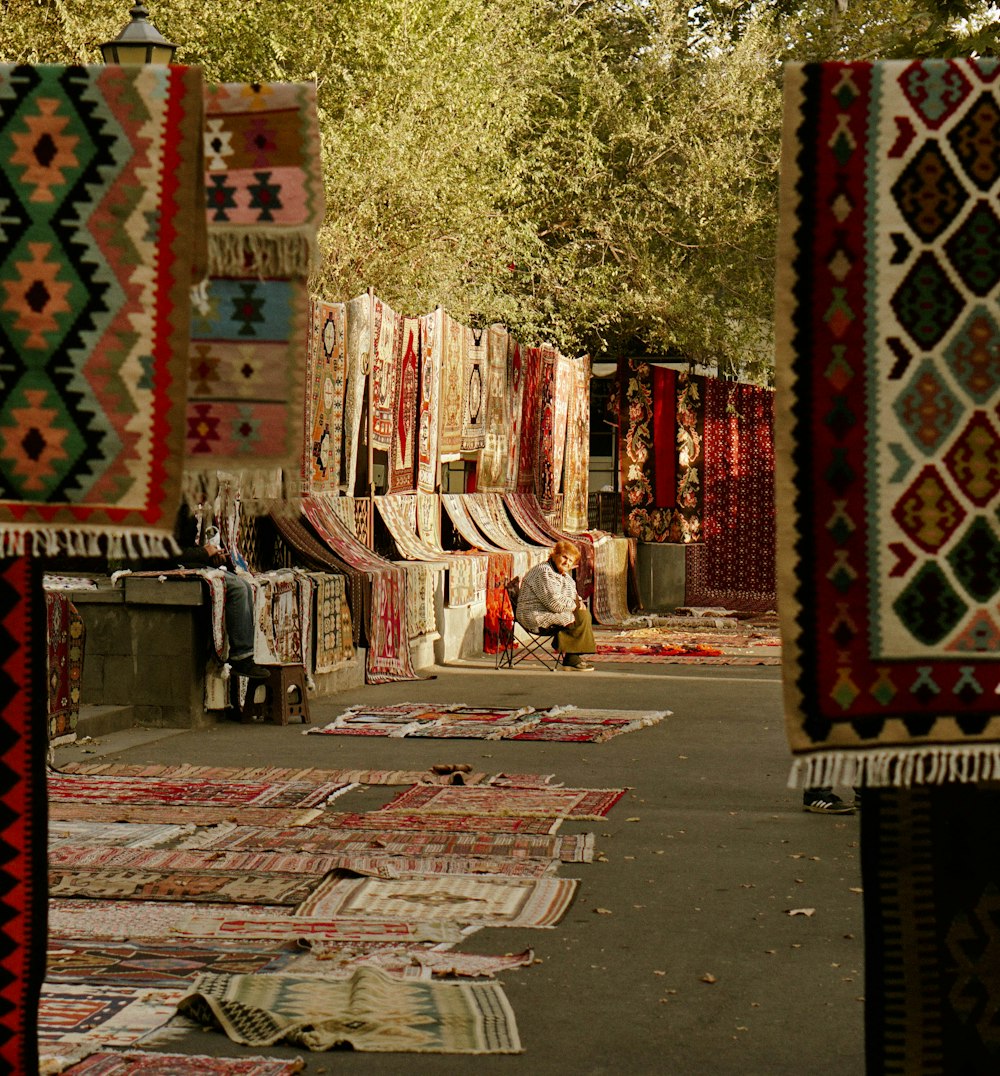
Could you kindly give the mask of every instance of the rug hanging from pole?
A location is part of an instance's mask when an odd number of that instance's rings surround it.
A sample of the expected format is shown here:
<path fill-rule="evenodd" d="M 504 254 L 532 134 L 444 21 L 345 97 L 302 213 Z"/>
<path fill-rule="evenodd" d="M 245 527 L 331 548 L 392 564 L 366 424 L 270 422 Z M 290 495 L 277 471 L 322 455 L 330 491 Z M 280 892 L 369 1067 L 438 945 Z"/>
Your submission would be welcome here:
<path fill-rule="evenodd" d="M 371 446 L 375 449 L 387 452 L 391 451 L 394 424 L 396 420 L 397 382 L 401 355 L 402 337 L 402 317 L 375 295 L 371 297 L 372 320 L 371 341 L 372 352 L 371 363 L 371 404 L 370 427 Z"/>
<path fill-rule="evenodd" d="M 392 431 L 389 476 L 389 493 L 407 493 L 416 489 L 417 438 L 420 403 L 420 321 L 416 318 L 399 318 L 400 337 L 397 352 L 399 359 L 395 390 L 395 420 Z"/>
<path fill-rule="evenodd" d="M 168 553 L 181 492 L 191 286 L 205 271 L 204 188 L 200 165 L 203 88 L 199 69 L 181 67 L 0 66 L 0 141 L 4 242 L 0 251 L 0 368 L 4 369 L 0 416 L 0 554 L 23 551 L 25 535 L 44 531 L 50 548 L 88 556 L 110 549 L 107 539 L 135 538 L 144 554 Z"/>
<path fill-rule="evenodd" d="M 350 496 L 356 492 L 357 471 L 360 446 L 360 434 L 371 356 L 371 307 L 370 296 L 366 293 L 350 300 L 346 305 L 346 374 L 344 416 L 344 450 L 345 492 Z"/>
<path fill-rule="evenodd" d="M 329 303 L 314 298 L 311 302 L 311 316 L 306 349 L 307 379 L 305 428 L 306 436 L 303 464 L 304 489 L 308 492 L 323 493 L 337 493 L 344 487 L 343 470 L 344 409 L 346 370 L 345 328 L 346 308 L 343 303 Z"/>
<path fill-rule="evenodd" d="M 1000 716 L 997 699 L 1000 647 L 1000 441 L 998 356 L 1000 352 L 1000 213 L 1000 61 L 977 60 L 791 65 L 787 68 L 777 291 L 777 394 L 780 609 L 784 642 L 787 727 L 806 784 L 899 784 L 1000 778 Z"/>
<path fill-rule="evenodd" d="M 439 412 L 441 404 L 441 376 L 443 313 L 440 309 L 419 319 L 420 349 L 421 370 L 420 375 L 420 397 L 417 438 L 417 488 L 420 493 L 434 494 L 439 486 Z"/>

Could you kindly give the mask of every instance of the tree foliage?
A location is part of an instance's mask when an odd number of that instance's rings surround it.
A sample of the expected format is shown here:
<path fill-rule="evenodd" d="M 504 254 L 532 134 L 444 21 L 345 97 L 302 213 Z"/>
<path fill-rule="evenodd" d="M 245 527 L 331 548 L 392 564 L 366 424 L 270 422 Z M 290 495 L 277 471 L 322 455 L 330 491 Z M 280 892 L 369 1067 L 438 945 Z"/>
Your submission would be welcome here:
<path fill-rule="evenodd" d="M 782 60 L 962 54 L 990 50 L 1000 19 L 996 9 L 978 0 L 824 0 L 810 5 L 788 0 L 547 0 L 385 0 L 369 5 L 328 0 L 152 0 L 151 20 L 166 37 L 180 43 L 178 60 L 201 65 L 209 81 L 317 80 L 327 200 L 315 290 L 331 299 L 346 298 L 370 286 L 398 309 L 417 314 L 440 304 L 472 325 L 502 321 L 524 340 L 549 340 L 568 351 L 614 354 L 636 349 L 675 354 L 761 379 L 768 378 Z M 99 62 L 98 43 L 116 35 L 125 20 L 125 0 L 0 0 L 0 58 L 21 62 Z"/>

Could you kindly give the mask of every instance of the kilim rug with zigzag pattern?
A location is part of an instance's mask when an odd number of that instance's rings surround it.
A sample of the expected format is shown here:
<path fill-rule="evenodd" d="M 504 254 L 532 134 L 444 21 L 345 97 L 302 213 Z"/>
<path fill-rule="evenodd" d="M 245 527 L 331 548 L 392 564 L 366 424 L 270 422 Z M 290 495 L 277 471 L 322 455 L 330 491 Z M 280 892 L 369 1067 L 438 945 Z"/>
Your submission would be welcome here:
<path fill-rule="evenodd" d="M 777 292 L 777 410 L 780 607 L 789 736 L 805 784 L 901 784 L 1000 777 L 1000 614 L 1000 212 L 1000 60 L 978 60 L 792 65 L 787 69 Z"/>

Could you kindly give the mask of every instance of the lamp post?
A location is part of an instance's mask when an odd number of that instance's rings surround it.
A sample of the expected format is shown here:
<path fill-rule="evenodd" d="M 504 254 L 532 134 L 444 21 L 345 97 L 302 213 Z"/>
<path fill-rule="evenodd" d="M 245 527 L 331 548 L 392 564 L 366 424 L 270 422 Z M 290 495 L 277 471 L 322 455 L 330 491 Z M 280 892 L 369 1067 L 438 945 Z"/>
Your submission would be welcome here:
<path fill-rule="evenodd" d="M 99 45 L 105 64 L 150 64 L 169 65 L 177 46 L 167 41 L 148 20 L 148 11 L 144 4 L 136 3 L 130 8 L 131 22 L 125 26 L 116 38 Z"/>

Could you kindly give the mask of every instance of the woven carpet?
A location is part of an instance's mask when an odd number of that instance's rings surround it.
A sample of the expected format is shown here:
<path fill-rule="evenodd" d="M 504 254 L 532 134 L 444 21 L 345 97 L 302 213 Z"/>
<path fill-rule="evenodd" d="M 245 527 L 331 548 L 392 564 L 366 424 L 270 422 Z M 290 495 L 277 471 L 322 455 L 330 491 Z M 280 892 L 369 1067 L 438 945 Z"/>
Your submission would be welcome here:
<path fill-rule="evenodd" d="M 594 543 L 600 536 L 600 532 L 572 533 L 552 528 L 545 519 L 534 495 L 526 493 L 513 493 L 503 496 L 503 502 L 514 522 L 531 542 L 547 547 L 559 540 L 570 540 L 577 548 L 581 557 L 576 569 L 575 576 L 578 594 L 586 600 L 592 596 L 595 583 L 595 562 Z"/>
<path fill-rule="evenodd" d="M 410 784 L 420 781 L 434 781 L 432 771 L 310 768 L 295 768 L 271 766 L 245 767 L 210 766 L 186 763 L 174 764 L 144 764 L 69 762 L 63 764 L 58 772 L 69 774 L 172 778 L 201 778 L 230 781 L 312 781 L 317 784 L 329 781 L 371 785 L 394 784 Z M 298 821 L 281 821 L 282 814 L 274 810 L 275 825 L 296 825 L 305 823 Z M 286 817 L 293 818 L 299 813 L 307 818 L 314 817 L 315 812 L 306 811 L 300 812 L 288 811 Z M 467 775 L 473 777 L 484 778 L 485 774 Z M 538 775 L 522 775 L 532 779 Z M 550 778 L 538 777 L 547 782 Z"/>
<path fill-rule="evenodd" d="M 280 538 L 294 555 L 298 564 L 322 571 L 341 572 L 349 579 L 347 594 L 350 610 L 353 645 L 360 645 L 364 639 L 363 628 L 367 621 L 366 611 L 370 604 L 370 585 L 366 574 L 342 557 L 335 554 L 328 545 L 320 541 L 315 532 L 301 519 L 296 519 L 280 514 L 272 514 L 270 518 Z"/>
<path fill-rule="evenodd" d="M 597 645 L 597 655 L 603 660 L 613 657 L 630 657 L 636 660 L 648 660 L 671 657 L 702 656 L 721 656 L 723 652 L 718 648 L 698 643 L 682 644 L 678 645 L 667 643 L 599 643 Z"/>
<path fill-rule="evenodd" d="M 16 66 L 0 64 L 0 154 L 3 160 L 4 243 L 0 255 L 0 343 L 5 371 L 0 413 L 0 554 L 22 550 L 24 533 L 43 530 L 61 537 L 74 552 L 95 536 L 128 535 L 141 539 L 147 552 L 167 552 L 181 491 L 191 283 L 203 272 L 205 231 L 200 173 L 202 86 L 199 68 Z"/>
<path fill-rule="evenodd" d="M 85 628 L 83 620 L 75 606 L 64 594 L 46 590 L 48 701 L 48 734 L 50 739 L 75 734 L 78 721 L 85 642 Z"/>
<path fill-rule="evenodd" d="M 344 455 L 345 492 L 352 496 L 356 490 L 357 469 L 360 447 L 360 430 L 366 396 L 367 376 L 369 372 L 371 354 L 371 307 L 370 296 L 366 293 L 350 300 L 346 305 L 346 357 L 344 423 L 343 435 Z"/>
<path fill-rule="evenodd" d="M 328 947 L 318 942 L 307 956 L 292 960 L 287 970 L 293 974 L 309 973 L 348 978 L 357 967 L 376 967 L 399 978 L 430 979 L 434 977 L 490 977 L 507 970 L 530 966 L 534 960 L 534 951 L 529 948 L 519 953 L 501 955 L 439 951 L 422 946 L 360 947 L 356 948 Z"/>
<path fill-rule="evenodd" d="M 267 915 L 268 907 L 255 906 L 245 913 L 216 906 L 219 910 L 212 912 L 188 912 L 176 918 L 170 928 L 171 934 L 189 938 L 204 937 L 218 939 L 248 940 L 256 938 L 270 941 L 329 942 L 347 943 L 399 941 L 405 943 L 417 942 L 454 943 L 462 939 L 464 933 L 456 923 L 438 920 L 414 922 L 399 919 L 381 920 L 373 918 L 312 918 L 299 915 Z"/>
<path fill-rule="evenodd" d="M 502 647 L 500 637 L 502 626 L 510 624 L 513 615 L 505 588 L 513 575 L 513 553 L 490 553 L 488 561 L 486 588 L 486 606 L 484 618 L 484 633 L 483 652 L 487 654 L 496 654 Z"/>
<path fill-rule="evenodd" d="M 443 311 L 439 308 L 432 313 L 419 318 L 419 336 L 420 370 L 416 444 L 417 490 L 427 494 L 435 494 L 439 485 L 439 450 L 438 441 L 440 424 L 442 351 L 443 347 Z"/>
<path fill-rule="evenodd" d="M 578 532 L 588 530 L 588 502 L 590 447 L 590 388 L 591 366 L 589 357 L 567 362 L 570 381 L 567 390 L 567 426 L 566 430 L 563 487 L 564 494 L 563 509 L 563 525 L 567 530 Z"/>
<path fill-rule="evenodd" d="M 121 1052 L 97 1052 L 66 1071 L 66 1076 L 290 1076 L 303 1068 L 302 1059 L 236 1058 L 135 1051 L 130 1050 Z"/>
<path fill-rule="evenodd" d="M 316 1051 L 348 1046 L 355 1050 L 477 1054 L 521 1052 L 513 1011 L 498 983 L 431 983 L 396 980 L 375 968 L 361 968 L 348 982 L 323 982 L 314 977 L 202 975 L 191 993 L 179 1004 L 178 1011 L 224 1031 L 232 1040 L 257 1047 L 284 1041 Z"/>
<path fill-rule="evenodd" d="M 398 856 L 446 856 L 524 859 L 560 859 L 564 862 L 589 862 L 593 853 L 593 834 L 579 834 L 563 836 L 480 832 L 452 833 L 425 829 L 417 831 L 395 830 L 391 821 L 383 818 L 383 829 L 377 831 L 324 827 L 281 829 L 257 826 L 246 826 L 223 830 L 207 841 L 202 833 L 179 846 L 202 849 L 253 850 L 277 850 L 318 853 L 355 852 L 376 852 Z"/>
<path fill-rule="evenodd" d="M 222 807 L 207 805 L 151 804 L 114 804 L 72 801 L 68 802 L 53 802 L 48 809 L 52 821 L 70 821 L 79 820 L 108 823 L 181 823 L 209 826 L 238 818 L 242 823 L 250 825 L 297 826 L 306 825 L 324 813 L 321 808 Z"/>
<path fill-rule="evenodd" d="M 46 735 L 45 648 L 45 611 L 41 564 L 24 557 L 0 560 L 0 728 L 5 746 L 0 764 L 0 931 L 0 1065 L 9 1071 L 30 1073 L 37 1070 L 35 1034 L 38 995 L 44 975 L 44 957 L 47 928 L 46 871 L 46 838 L 47 804 L 45 780 Z"/>
<path fill-rule="evenodd" d="M 446 462 L 459 459 L 462 449 L 463 372 L 466 354 L 465 339 L 465 328 L 446 312 L 442 311 L 441 358 L 441 390 L 439 410 L 439 462 Z"/>
<path fill-rule="evenodd" d="M 485 416 L 488 403 L 486 396 L 487 386 L 485 375 L 487 361 L 487 336 L 485 330 L 465 327 L 462 332 L 463 342 L 462 387 L 462 425 L 461 446 L 462 452 L 477 452 L 485 446 Z"/>
<path fill-rule="evenodd" d="M 59 1072 L 70 1063 L 81 1060 L 98 1049 L 132 1046 L 150 1032 L 166 1023 L 175 1012 L 185 990 L 163 988 L 155 990 L 125 986 L 102 986 L 63 984 L 46 984 L 43 988 L 38 1011 L 39 1052 L 43 1070 Z"/>
<path fill-rule="evenodd" d="M 367 548 L 348 530 L 331 506 L 336 499 L 311 497 L 304 501 L 303 509 L 308 520 L 320 538 L 330 549 L 358 571 L 364 571 L 371 581 L 371 606 L 365 621 L 368 644 L 366 655 L 366 683 L 380 683 L 417 678 L 413 669 L 406 626 L 406 576 L 404 570 L 383 559 Z"/>
<path fill-rule="evenodd" d="M 310 573 L 315 586 L 315 610 L 314 631 L 315 641 L 314 672 L 319 673 L 330 672 L 355 660 L 355 651 L 353 643 L 351 614 L 347 594 L 347 581 L 345 575 L 333 575 L 325 573 Z"/>
<path fill-rule="evenodd" d="M 531 401 L 537 409 L 536 428 L 536 438 L 533 444 L 534 452 L 534 490 L 543 511 L 552 509 L 557 495 L 560 491 L 560 473 L 556 471 L 557 456 L 560 464 L 564 446 L 556 446 L 557 412 L 559 405 L 559 386 L 557 376 L 557 352 L 552 348 L 543 346 L 540 350 L 539 374 L 535 400 Z"/>
<path fill-rule="evenodd" d="M 777 315 L 781 532 L 779 601 L 785 650 L 789 737 L 808 785 L 949 780 L 957 766 L 964 779 L 996 779 L 1000 772 L 1000 723 L 996 695 L 1000 582 L 1000 428 L 997 420 L 1000 274 L 996 243 L 1000 222 L 993 194 L 1000 174 L 1000 84 L 997 59 L 796 66 L 787 69 Z"/>
<path fill-rule="evenodd" d="M 297 915 L 317 919 L 347 917 L 390 920 L 423 921 L 431 918 L 480 925 L 538 928 L 553 927 L 564 915 L 573 899 L 578 882 L 560 878 L 526 879 L 458 875 L 429 878 L 414 877 L 395 879 L 338 877 L 336 872 L 325 879 L 299 907 Z"/>
<path fill-rule="evenodd" d="M 325 812 L 315 825 L 354 829 L 406 831 L 513 833 L 524 834 L 554 834 L 559 828 L 562 817 L 522 815 L 507 816 L 476 813 L 457 810 L 446 815 L 393 812 L 391 820 L 384 812 L 377 810 L 364 814 L 348 814 Z"/>
<path fill-rule="evenodd" d="M 540 435 L 539 389 L 542 373 L 542 351 L 536 347 L 521 347 L 523 389 L 521 395 L 522 403 L 519 454 L 517 462 L 516 491 L 531 494 L 536 494 L 535 462 L 538 439 Z"/>
<path fill-rule="evenodd" d="M 397 351 L 399 358 L 395 388 L 395 418 L 392 430 L 388 477 L 388 492 L 393 493 L 411 492 L 416 489 L 417 437 L 420 405 L 420 321 L 416 318 L 401 318 L 399 326 L 400 337 Z"/>
<path fill-rule="evenodd" d="M 194 780 L 174 781 L 153 778 L 95 777 L 50 773 L 48 779 L 48 794 L 51 801 L 94 801 L 100 803 L 132 803 L 225 806 L 232 808 L 245 807 L 301 808 L 322 806 L 351 787 L 335 780 L 318 784 L 313 782 L 229 781 Z"/>
<path fill-rule="evenodd" d="M 306 439 L 303 466 L 304 490 L 309 493 L 338 493 L 344 488 L 343 459 L 344 406 L 347 371 L 345 334 L 346 308 L 343 303 L 330 303 L 313 298 L 310 305 L 310 317 L 305 356 L 306 363 L 305 426 Z"/>
<path fill-rule="evenodd" d="M 159 942 L 142 944 L 82 941 L 52 938 L 48 946 L 46 980 L 51 983 L 84 981 L 101 985 L 129 985 L 137 987 L 185 987 L 199 972 L 254 973 L 277 969 L 289 952 L 289 947 L 281 945 L 268 947 L 252 943 L 227 943 L 219 945 Z"/>
<path fill-rule="evenodd" d="M 521 440 L 524 381 L 524 367 L 521 344 L 515 338 L 509 337 L 507 354 L 507 400 L 509 431 L 505 492 L 516 490 Z"/>
<path fill-rule="evenodd" d="M 628 600 L 629 540 L 605 535 L 593 543 L 594 555 L 594 570 L 593 615 L 595 622 L 602 624 L 620 624 L 629 617 Z"/>
<path fill-rule="evenodd" d="M 656 506 L 672 508 L 677 504 L 677 416 L 676 411 L 677 397 L 676 386 L 677 374 L 675 370 L 653 365 L 652 370 L 652 424 L 653 474 L 653 502 Z"/>
<path fill-rule="evenodd" d="M 691 606 L 721 606 L 742 611 L 757 612 L 775 609 L 775 526 L 774 501 L 773 390 L 707 378 L 704 384 L 704 502 L 701 543 L 686 548 L 685 604 Z"/>
<path fill-rule="evenodd" d="M 400 793 L 374 814 L 390 816 L 394 813 L 512 815 L 520 817 L 535 816 L 580 819 L 603 818 L 624 794 L 627 789 L 527 789 L 492 787 L 438 787 L 417 785 Z"/>
<path fill-rule="evenodd" d="M 121 869 L 98 867 L 73 869 L 49 866 L 49 892 L 51 897 L 152 901 L 168 901 L 247 902 L 264 905 L 282 905 L 295 906 L 308 896 L 318 882 L 316 876 L 280 875 L 275 872 L 256 873 L 243 870 L 227 871 L 217 869 L 169 871 L 161 870 Z"/>
<path fill-rule="evenodd" d="M 480 491 L 495 491 L 502 492 L 507 488 L 510 426 L 509 413 L 509 399 L 507 389 L 509 333 L 502 325 L 492 325 L 487 332 L 487 353 L 485 371 L 485 396 L 484 445 L 480 453 L 476 476 L 476 488 Z"/>
<path fill-rule="evenodd" d="M 224 915 L 229 918 L 281 918 L 288 910 L 278 906 L 238 905 L 227 904 L 201 905 L 193 903 L 87 899 L 69 899 L 53 898 L 49 904 L 49 923 L 52 936 L 60 938 L 132 941 L 139 939 L 154 939 L 159 942 L 174 935 L 179 923 L 186 921 L 196 909 L 201 915 Z"/>
<path fill-rule="evenodd" d="M 371 299 L 372 323 L 371 342 L 370 399 L 371 413 L 369 417 L 371 447 L 390 453 L 392 446 L 393 428 L 396 421 L 396 387 L 401 357 L 402 333 L 402 317 L 375 295 Z"/>
<path fill-rule="evenodd" d="M 1000 867 L 992 851 L 1000 818 L 1000 794 L 995 787 L 954 785 L 942 788 L 872 789 L 864 791 L 862 814 L 862 865 L 864 886 L 866 1033 L 867 1072 L 948 1076 L 953 1073 L 986 1074 L 1000 1070 L 1000 1029 L 996 1017 L 1000 992 L 1000 965 L 996 959 L 996 939 L 1000 913 Z"/>
<path fill-rule="evenodd" d="M 132 848 L 152 848 L 168 846 L 197 831 L 195 824 L 165 824 L 161 823 L 129 824 L 116 821 L 78 820 L 53 822 L 51 814 L 48 830 L 48 846 L 50 850 L 64 844 L 85 847 L 110 846 L 123 849 Z"/>
<path fill-rule="evenodd" d="M 207 91 L 205 129 L 210 276 L 196 297 L 193 321 L 186 446 L 189 467 L 199 471 L 209 493 L 217 470 L 235 470 L 248 474 L 282 470 L 291 484 L 298 481 L 303 459 L 305 364 L 302 360 L 310 321 L 310 303 L 306 280 L 316 258 L 316 234 L 325 212 L 314 83 L 218 84 Z M 189 496 L 202 491 L 191 485 Z"/>

